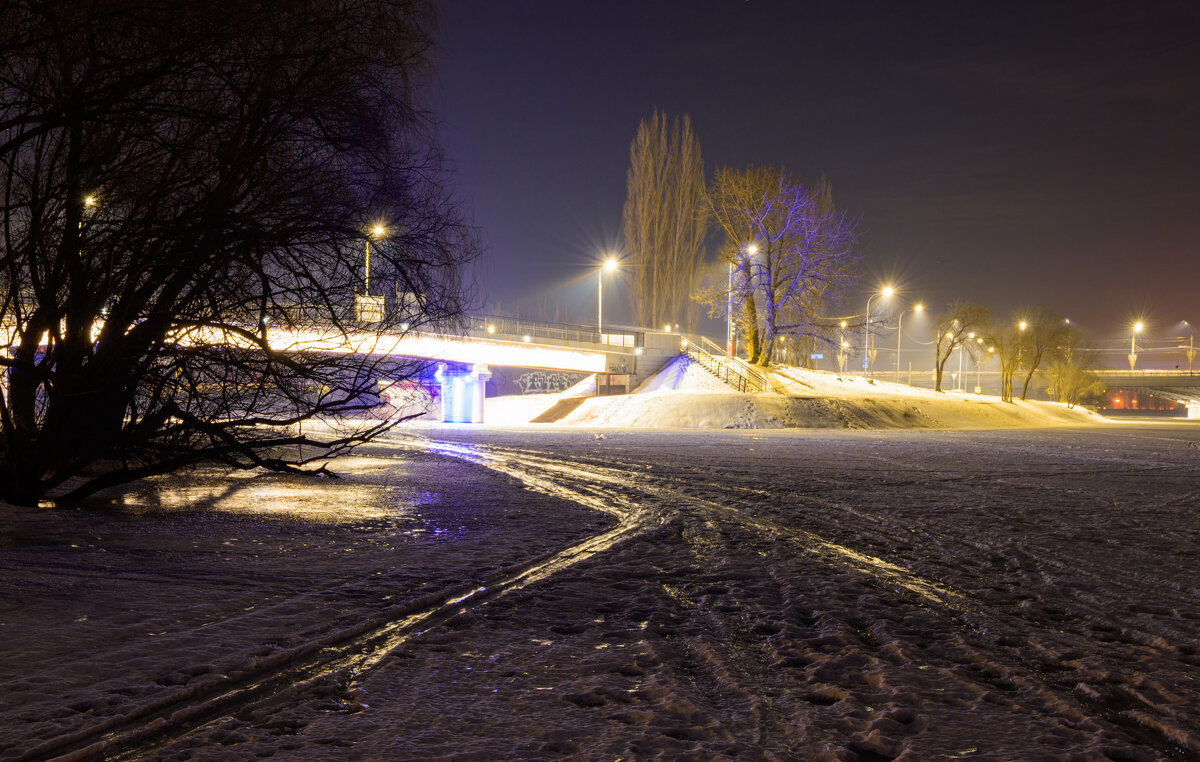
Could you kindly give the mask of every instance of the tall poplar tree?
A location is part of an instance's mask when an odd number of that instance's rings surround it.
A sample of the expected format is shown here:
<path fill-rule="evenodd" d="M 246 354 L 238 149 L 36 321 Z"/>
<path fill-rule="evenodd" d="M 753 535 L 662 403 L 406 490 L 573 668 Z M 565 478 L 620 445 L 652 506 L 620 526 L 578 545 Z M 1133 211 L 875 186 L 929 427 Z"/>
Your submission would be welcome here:
<path fill-rule="evenodd" d="M 623 217 L 625 249 L 631 262 L 635 319 L 642 326 L 682 325 L 690 331 L 696 325 L 697 311 L 691 300 L 704 257 L 703 248 L 709 217 L 700 144 L 692 130 L 689 116 L 669 121 L 666 115 L 655 111 L 650 120 L 641 122 L 630 149 L 630 167 L 627 177 L 627 197 Z"/>

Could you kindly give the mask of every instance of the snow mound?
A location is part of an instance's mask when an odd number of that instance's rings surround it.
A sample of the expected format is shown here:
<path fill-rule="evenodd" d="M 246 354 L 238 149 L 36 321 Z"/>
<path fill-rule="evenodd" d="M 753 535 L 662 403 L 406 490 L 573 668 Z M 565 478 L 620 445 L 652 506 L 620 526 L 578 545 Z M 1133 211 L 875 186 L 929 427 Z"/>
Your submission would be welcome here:
<path fill-rule="evenodd" d="M 728 392 L 730 388 L 706 370 L 694 364 L 686 357 L 681 355 L 669 361 L 664 368 L 641 384 L 633 393 L 638 394 L 661 391 Z"/>
<path fill-rule="evenodd" d="M 901 428 L 980 429 L 1061 426 L 1103 422 L 1102 418 L 1086 410 L 1053 403 L 1031 401 L 1004 403 L 996 397 L 955 392 L 938 392 L 875 379 L 788 367 L 763 369 L 779 392 L 752 394 L 736 392 L 687 358 L 678 356 L 629 395 L 588 398 L 580 407 L 562 419 L 562 424 L 648 428 L 814 428 L 893 429 Z"/>
<path fill-rule="evenodd" d="M 757 369 L 769 378 L 774 391 L 756 394 L 737 392 L 683 355 L 669 361 L 628 395 L 596 396 L 596 376 L 592 375 L 560 393 L 492 397 L 485 400 L 484 420 L 489 424 L 506 426 L 528 424 L 566 398 L 587 398 L 557 423 L 568 425 L 655 428 L 769 429 L 774 428 L 913 429 L 989 429 L 1100 424 L 1108 421 L 1086 409 L 1039 401 L 1001 402 L 998 397 L 961 392 L 940 392 L 879 379 L 785 366 Z"/>

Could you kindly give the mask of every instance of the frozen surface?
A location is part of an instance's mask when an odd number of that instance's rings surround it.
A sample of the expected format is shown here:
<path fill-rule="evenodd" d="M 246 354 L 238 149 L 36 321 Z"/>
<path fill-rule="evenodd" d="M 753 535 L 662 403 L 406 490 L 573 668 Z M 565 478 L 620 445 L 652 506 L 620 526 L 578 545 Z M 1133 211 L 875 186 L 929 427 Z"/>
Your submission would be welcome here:
<path fill-rule="evenodd" d="M 89 729 L 112 727 L 113 751 L 144 759 L 441 759 L 552 758 L 1138 760 L 1200 758 L 1200 424 L 990 431 L 649 431 L 417 426 L 342 463 L 339 481 L 207 474 L 158 480 L 87 511 L 0 509 L 0 759 L 43 758 L 84 748 L 103 737 Z"/>

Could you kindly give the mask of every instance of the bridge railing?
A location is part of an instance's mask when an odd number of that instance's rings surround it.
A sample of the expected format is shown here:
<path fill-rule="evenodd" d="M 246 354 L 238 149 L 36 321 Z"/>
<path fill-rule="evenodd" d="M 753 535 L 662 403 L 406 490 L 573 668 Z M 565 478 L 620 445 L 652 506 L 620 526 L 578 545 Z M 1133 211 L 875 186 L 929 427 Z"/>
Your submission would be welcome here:
<path fill-rule="evenodd" d="M 1200 375 L 1200 373 L 1193 373 L 1187 370 L 1155 369 L 1131 370 L 1119 370 L 1097 369 L 1094 372 L 1102 378 L 1109 377 L 1144 377 L 1142 376 L 1177 378 Z"/>
<path fill-rule="evenodd" d="M 638 331 L 606 327 L 602 333 L 594 326 L 535 321 L 499 316 L 480 315 L 467 317 L 467 332 L 478 335 L 516 337 L 523 340 L 543 339 L 570 342 L 612 346 L 633 349 L 644 345 L 644 334 Z"/>

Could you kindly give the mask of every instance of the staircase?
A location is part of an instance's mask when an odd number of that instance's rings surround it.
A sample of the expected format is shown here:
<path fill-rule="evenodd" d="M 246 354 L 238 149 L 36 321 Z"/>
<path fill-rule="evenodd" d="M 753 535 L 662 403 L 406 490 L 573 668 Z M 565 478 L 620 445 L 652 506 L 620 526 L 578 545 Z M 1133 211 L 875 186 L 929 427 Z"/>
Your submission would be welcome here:
<path fill-rule="evenodd" d="M 771 385 L 765 376 L 738 359 L 727 354 L 705 337 L 700 340 L 708 345 L 716 352 L 711 352 L 692 342 L 684 340 L 682 354 L 692 362 L 707 370 L 721 381 L 739 392 L 760 393 L 770 389 Z"/>
<path fill-rule="evenodd" d="M 589 397 L 573 397 L 558 400 L 554 405 L 530 421 L 532 423 L 552 423 L 557 421 L 569 414 L 582 405 L 582 403 Z"/>

